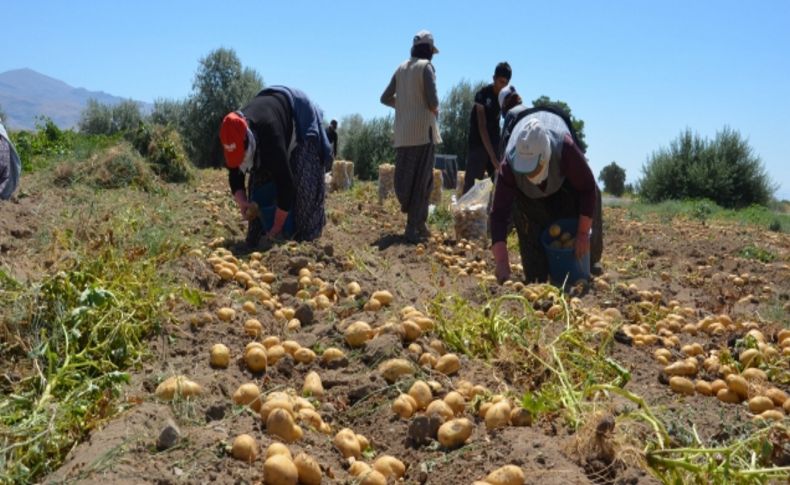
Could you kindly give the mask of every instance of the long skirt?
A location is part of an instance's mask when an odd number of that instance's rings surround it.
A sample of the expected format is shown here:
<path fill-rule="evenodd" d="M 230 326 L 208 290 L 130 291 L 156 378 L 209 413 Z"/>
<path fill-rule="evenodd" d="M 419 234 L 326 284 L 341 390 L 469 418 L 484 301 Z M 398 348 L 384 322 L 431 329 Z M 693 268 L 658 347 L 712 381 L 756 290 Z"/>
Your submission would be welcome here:
<path fill-rule="evenodd" d="M 309 241 L 319 238 L 326 223 L 325 206 L 325 196 L 324 167 L 320 160 L 318 142 L 313 139 L 308 139 L 296 147 L 291 155 L 291 170 L 295 192 L 295 201 L 292 209 L 294 220 L 294 239 L 298 241 Z"/>

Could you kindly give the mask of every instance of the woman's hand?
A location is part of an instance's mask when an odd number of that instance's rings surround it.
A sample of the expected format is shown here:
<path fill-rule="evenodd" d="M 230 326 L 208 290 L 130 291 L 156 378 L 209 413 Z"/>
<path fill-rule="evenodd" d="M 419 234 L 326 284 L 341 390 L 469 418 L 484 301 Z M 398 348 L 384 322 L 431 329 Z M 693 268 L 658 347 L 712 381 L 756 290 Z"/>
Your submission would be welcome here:
<path fill-rule="evenodd" d="M 575 255 L 577 260 L 581 260 L 585 255 L 589 253 L 590 249 L 590 236 L 587 234 L 581 234 L 576 237 L 575 244 Z"/>
<path fill-rule="evenodd" d="M 242 218 L 247 219 L 247 212 L 248 208 L 252 205 L 248 200 L 243 190 L 237 190 L 234 194 L 234 199 L 240 211 Z"/>

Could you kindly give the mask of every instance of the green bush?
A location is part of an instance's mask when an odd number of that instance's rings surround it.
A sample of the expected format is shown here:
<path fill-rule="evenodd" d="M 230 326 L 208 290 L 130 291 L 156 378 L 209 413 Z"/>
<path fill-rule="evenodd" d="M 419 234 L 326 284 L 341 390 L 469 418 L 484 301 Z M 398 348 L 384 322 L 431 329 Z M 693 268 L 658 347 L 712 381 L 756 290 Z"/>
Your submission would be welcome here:
<path fill-rule="evenodd" d="M 122 143 L 103 151 L 80 167 L 84 180 L 93 187 L 107 189 L 113 189 L 131 186 L 147 190 L 153 187 L 153 179 L 151 171 L 141 156 L 128 143 Z"/>
<path fill-rule="evenodd" d="M 50 119 L 46 117 L 41 117 L 36 120 L 36 132 L 23 131 L 10 133 L 10 137 L 20 157 L 24 172 L 31 172 L 49 165 L 52 159 L 64 157 L 71 152 L 75 144 L 75 133 L 70 130 L 66 131 L 62 130 Z"/>
<path fill-rule="evenodd" d="M 343 141 L 340 151 L 343 158 L 354 162 L 355 175 L 362 180 L 373 180 L 378 178 L 378 168 L 380 164 L 387 162 L 394 163 L 395 155 L 395 150 L 392 143 L 393 129 L 393 116 L 380 117 L 364 121 L 360 115 L 353 115 L 344 118 L 341 123 L 341 131 L 338 138 Z"/>
<path fill-rule="evenodd" d="M 481 81 L 473 84 L 466 80 L 462 80 L 451 88 L 440 104 L 440 124 L 442 140 L 441 153 L 446 154 L 457 155 L 460 169 L 465 169 L 468 151 L 468 140 L 470 125 L 470 118 L 474 103 L 474 97 L 476 92 L 486 85 Z"/>
<path fill-rule="evenodd" d="M 146 151 L 146 155 L 154 172 L 164 181 L 176 183 L 186 182 L 192 179 L 193 175 L 190 162 L 188 161 L 181 137 L 173 127 L 155 126 L 150 132 L 150 143 Z"/>
<path fill-rule="evenodd" d="M 759 158 L 738 132 L 725 127 L 712 141 L 704 139 L 687 129 L 666 148 L 658 149 L 643 167 L 643 178 L 639 181 L 638 194 L 648 202 L 657 202 L 674 199 L 710 199 L 720 206 L 730 208 L 742 208 L 755 204 L 767 206 L 775 189 L 768 177 Z"/>

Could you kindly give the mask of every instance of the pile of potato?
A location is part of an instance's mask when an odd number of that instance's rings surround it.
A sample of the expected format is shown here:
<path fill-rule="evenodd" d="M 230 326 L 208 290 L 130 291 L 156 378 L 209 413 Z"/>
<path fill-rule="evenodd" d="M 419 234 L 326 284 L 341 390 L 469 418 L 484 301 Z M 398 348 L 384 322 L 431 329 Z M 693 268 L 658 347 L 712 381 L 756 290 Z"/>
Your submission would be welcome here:
<path fill-rule="evenodd" d="M 354 165 L 352 161 L 334 160 L 332 167 L 332 178 L 331 189 L 334 191 L 340 191 L 349 190 L 353 184 Z"/>
<path fill-rule="evenodd" d="M 549 246 L 554 249 L 569 249 L 574 247 L 575 241 L 574 235 L 569 232 L 563 232 L 561 227 L 557 224 L 552 224 L 548 229 L 548 233 L 551 239 Z"/>
<path fill-rule="evenodd" d="M 394 192 L 394 176 L 395 168 L 393 164 L 385 163 L 379 166 L 378 172 L 379 176 L 378 181 L 378 196 L 380 204 L 382 202 Z"/>

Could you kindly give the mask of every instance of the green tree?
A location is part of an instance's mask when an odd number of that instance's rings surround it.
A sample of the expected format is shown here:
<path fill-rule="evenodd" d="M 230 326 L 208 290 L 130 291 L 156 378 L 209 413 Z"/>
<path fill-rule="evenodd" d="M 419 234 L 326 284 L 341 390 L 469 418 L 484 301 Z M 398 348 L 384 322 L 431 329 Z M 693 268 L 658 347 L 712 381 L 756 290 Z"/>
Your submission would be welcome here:
<path fill-rule="evenodd" d="M 604 191 L 617 197 L 622 196 L 625 191 L 625 187 L 626 171 L 615 162 L 613 161 L 602 169 L 599 175 L 598 180 L 602 182 L 604 186 Z"/>
<path fill-rule="evenodd" d="M 193 92 L 186 104 L 185 128 L 181 131 L 190 156 L 197 166 L 223 166 L 223 158 L 219 135 L 219 129 L 223 117 L 229 112 L 240 108 L 263 88 L 263 81 L 259 74 L 251 68 L 243 68 L 238 57 L 233 49 L 221 48 L 213 51 L 199 61 L 199 67 L 193 82 Z"/>
<path fill-rule="evenodd" d="M 481 81 L 474 85 L 466 80 L 462 80 L 451 88 L 440 104 L 440 128 L 443 141 L 441 151 L 442 153 L 456 155 L 458 158 L 459 168 L 465 168 L 468 149 L 468 137 L 470 125 L 470 116 L 474 103 L 474 94 L 486 84 Z"/>
<path fill-rule="evenodd" d="M 671 199 L 708 199 L 723 207 L 740 208 L 754 204 L 767 205 L 776 189 L 769 178 L 760 159 L 739 132 L 726 127 L 711 140 L 704 139 L 687 128 L 666 148 L 661 148 L 651 156 L 643 167 L 643 176 L 638 185 L 639 195 L 649 202 L 658 202 Z"/>
<path fill-rule="evenodd" d="M 151 123 L 164 126 L 171 126 L 180 129 L 183 125 L 186 112 L 186 101 L 173 100 L 160 98 L 155 100 L 153 108 L 149 118 Z"/>
<path fill-rule="evenodd" d="M 112 133 L 120 132 L 125 133 L 136 129 L 143 119 L 138 103 L 130 99 L 131 100 L 125 100 L 116 105 L 111 108 L 112 118 Z"/>
<path fill-rule="evenodd" d="M 108 106 L 99 102 L 96 99 L 92 98 L 88 100 L 86 108 L 82 111 L 78 125 L 79 131 L 86 134 L 96 135 L 105 134 L 111 134 L 113 129 L 113 116 L 112 109 Z"/>
<path fill-rule="evenodd" d="M 5 123 L 7 122 L 7 116 L 1 105 L 0 106 L 0 122 Z"/>
<path fill-rule="evenodd" d="M 580 147 L 585 153 L 588 146 L 585 139 L 584 126 L 584 121 L 573 116 L 570 106 L 565 102 L 558 100 L 551 100 L 548 96 L 543 95 L 533 101 L 533 106 L 538 107 L 549 107 L 558 110 L 566 115 L 570 120 L 579 142 Z"/>
<path fill-rule="evenodd" d="M 393 129 L 393 116 L 378 117 L 364 122 L 360 115 L 351 115 L 342 119 L 342 130 L 339 136 L 345 141 L 340 149 L 343 158 L 354 162 L 355 175 L 362 180 L 372 180 L 377 178 L 379 164 L 387 162 L 394 163 L 395 151 L 392 145 Z"/>

